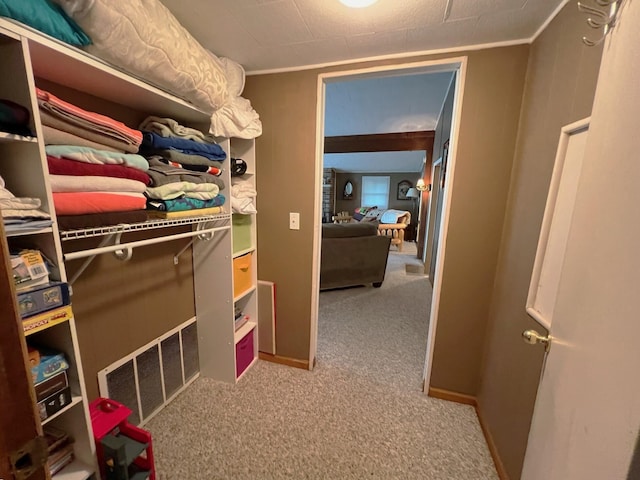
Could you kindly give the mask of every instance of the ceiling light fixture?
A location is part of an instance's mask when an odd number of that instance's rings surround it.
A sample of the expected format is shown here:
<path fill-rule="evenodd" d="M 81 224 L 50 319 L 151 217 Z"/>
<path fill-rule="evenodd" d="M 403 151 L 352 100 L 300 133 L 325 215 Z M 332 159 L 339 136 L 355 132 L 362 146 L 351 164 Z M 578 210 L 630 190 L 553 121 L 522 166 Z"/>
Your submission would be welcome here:
<path fill-rule="evenodd" d="M 340 0 L 340 2 L 349 7 L 354 8 L 362 8 L 367 7 L 374 4 L 378 0 Z"/>

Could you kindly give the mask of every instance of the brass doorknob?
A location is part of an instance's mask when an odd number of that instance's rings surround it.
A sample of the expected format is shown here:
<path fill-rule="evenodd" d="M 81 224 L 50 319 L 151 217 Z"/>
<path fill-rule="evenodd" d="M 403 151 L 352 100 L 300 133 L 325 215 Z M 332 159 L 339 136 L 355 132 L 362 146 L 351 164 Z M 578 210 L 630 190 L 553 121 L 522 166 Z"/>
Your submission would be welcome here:
<path fill-rule="evenodd" d="M 545 345 L 545 351 L 549 351 L 551 343 L 551 336 L 544 336 L 540 335 L 537 331 L 533 330 L 525 330 L 522 334 L 523 342 L 533 345 L 539 343 Z"/>

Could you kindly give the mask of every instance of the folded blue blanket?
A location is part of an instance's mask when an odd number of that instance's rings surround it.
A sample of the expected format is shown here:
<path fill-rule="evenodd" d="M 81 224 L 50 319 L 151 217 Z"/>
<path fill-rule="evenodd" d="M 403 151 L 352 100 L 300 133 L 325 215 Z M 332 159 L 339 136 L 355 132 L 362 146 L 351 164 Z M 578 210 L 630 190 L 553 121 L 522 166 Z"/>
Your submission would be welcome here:
<path fill-rule="evenodd" d="M 191 140 L 173 137 L 163 137 L 153 132 L 143 132 L 143 138 L 141 150 L 148 149 L 169 149 L 178 151 L 183 153 L 203 156 L 211 160 L 220 161 L 226 159 L 226 154 L 222 148 L 217 144 L 205 143 L 201 143 Z"/>
<path fill-rule="evenodd" d="M 211 200 L 203 200 L 185 197 L 171 200 L 153 200 L 149 199 L 147 202 L 147 209 L 171 212 L 207 208 L 221 206 L 225 203 L 225 197 L 221 194 L 219 194 Z"/>
<path fill-rule="evenodd" d="M 8 17 L 28 25 L 38 30 L 69 44 L 79 46 L 85 46 L 91 44 L 91 40 L 73 20 L 67 16 L 60 6 L 54 3 L 50 0 L 0 0 L 0 16 Z"/>

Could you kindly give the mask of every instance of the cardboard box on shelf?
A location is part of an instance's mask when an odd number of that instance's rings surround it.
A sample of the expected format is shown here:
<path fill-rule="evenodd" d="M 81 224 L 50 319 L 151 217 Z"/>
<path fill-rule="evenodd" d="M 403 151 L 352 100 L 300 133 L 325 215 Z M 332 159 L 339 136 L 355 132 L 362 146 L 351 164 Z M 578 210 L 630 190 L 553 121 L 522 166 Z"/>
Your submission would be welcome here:
<path fill-rule="evenodd" d="M 36 401 L 40 401 L 61 390 L 68 386 L 67 372 L 65 370 L 45 380 L 34 385 L 36 396 Z"/>
<path fill-rule="evenodd" d="M 18 294 L 17 297 L 20 314 L 23 319 L 52 309 L 70 304 L 69 288 L 67 283 L 61 282 L 51 282 L 46 284 L 34 287 Z"/>
<path fill-rule="evenodd" d="M 35 385 L 62 372 L 69 368 L 69 365 L 63 353 L 38 347 L 29 346 L 29 349 L 36 349 L 39 353 L 39 362 L 31 367 L 32 380 Z"/>
<path fill-rule="evenodd" d="M 23 319 L 22 323 L 25 335 L 30 335 L 60 323 L 66 322 L 74 316 L 70 306 L 66 306 L 60 307 Z"/>
<path fill-rule="evenodd" d="M 41 252 L 37 250 L 23 250 L 16 254 L 11 254 L 11 264 L 14 283 L 18 292 L 24 291 L 39 285 L 45 284 L 49 282 L 49 271 Z"/>
<path fill-rule="evenodd" d="M 37 403 L 41 421 L 44 420 L 53 415 L 71 403 L 72 398 L 71 394 L 70 387 L 66 387 L 41 401 Z"/>

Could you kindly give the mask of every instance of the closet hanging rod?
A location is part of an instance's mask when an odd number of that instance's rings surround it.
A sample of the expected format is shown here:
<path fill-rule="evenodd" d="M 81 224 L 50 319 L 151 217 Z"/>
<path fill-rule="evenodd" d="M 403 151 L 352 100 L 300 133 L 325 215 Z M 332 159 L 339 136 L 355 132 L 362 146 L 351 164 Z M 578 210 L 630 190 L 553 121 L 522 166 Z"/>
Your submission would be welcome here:
<path fill-rule="evenodd" d="M 216 227 L 177 234 L 130 242 L 124 243 L 117 243 L 113 245 L 105 246 L 74 252 L 64 254 L 64 260 L 68 261 L 98 255 L 105 253 L 110 253 L 120 251 L 129 251 L 138 247 L 162 243 L 178 239 L 200 236 L 206 237 L 206 236 L 222 230 L 230 230 L 231 226 L 227 225 L 228 226 Z"/>

